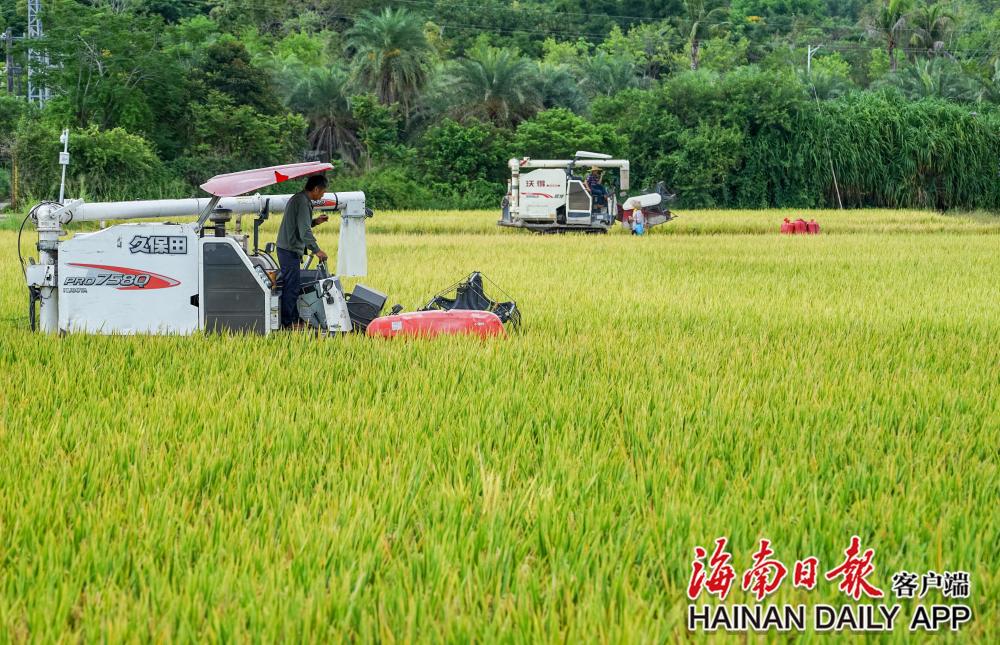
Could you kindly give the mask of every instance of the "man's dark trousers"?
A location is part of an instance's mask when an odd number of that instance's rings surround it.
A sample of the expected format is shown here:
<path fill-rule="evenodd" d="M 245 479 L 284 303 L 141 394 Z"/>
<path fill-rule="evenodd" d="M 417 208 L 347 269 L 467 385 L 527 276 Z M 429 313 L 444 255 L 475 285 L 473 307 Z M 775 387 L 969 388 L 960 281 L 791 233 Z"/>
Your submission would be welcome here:
<path fill-rule="evenodd" d="M 281 278 L 283 285 L 280 301 L 281 307 L 281 325 L 286 328 L 299 321 L 297 302 L 301 290 L 300 255 L 279 247 L 277 252 Z"/>

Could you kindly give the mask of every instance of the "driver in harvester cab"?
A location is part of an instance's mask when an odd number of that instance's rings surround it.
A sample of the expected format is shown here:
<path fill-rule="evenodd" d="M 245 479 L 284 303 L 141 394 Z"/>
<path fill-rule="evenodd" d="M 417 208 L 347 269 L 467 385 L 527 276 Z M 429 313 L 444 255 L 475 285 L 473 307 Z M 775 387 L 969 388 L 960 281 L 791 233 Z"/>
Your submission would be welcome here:
<path fill-rule="evenodd" d="M 590 168 L 590 171 L 586 179 L 586 185 L 592 196 L 594 206 L 598 208 L 602 208 L 606 209 L 608 205 L 607 192 L 602 182 L 603 176 L 603 170 L 595 166 Z"/>

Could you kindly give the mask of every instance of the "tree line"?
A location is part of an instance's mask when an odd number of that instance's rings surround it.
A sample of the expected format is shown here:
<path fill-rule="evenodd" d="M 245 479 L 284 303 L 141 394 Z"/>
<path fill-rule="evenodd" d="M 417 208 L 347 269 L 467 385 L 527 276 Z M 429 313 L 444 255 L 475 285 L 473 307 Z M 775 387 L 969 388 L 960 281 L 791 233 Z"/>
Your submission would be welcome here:
<path fill-rule="evenodd" d="M 53 96 L 42 109 L 18 97 L 24 78 L 14 77 L 14 92 L 0 91 L 0 196 L 14 192 L 22 199 L 51 198 L 58 187 L 58 131 L 71 127 L 71 192 L 95 199 L 177 196 L 220 172 L 307 159 L 333 161 L 336 186 L 364 189 L 380 207 L 495 207 L 504 191 L 507 157 L 566 157 L 581 148 L 630 157 L 638 184 L 667 183 L 687 206 L 856 206 L 997 208 L 1000 149 L 1000 11 L 987 1 L 847 0 L 563 0 L 548 2 L 499 0 L 299 1 L 284 4 L 247 0 L 55 0 L 44 4 L 45 39 L 34 44 L 48 55 L 49 66 L 34 71 Z M 0 0 L 0 29 L 22 32 L 24 0 Z M 26 40 L 10 48 L 14 64 L 24 69 Z"/>

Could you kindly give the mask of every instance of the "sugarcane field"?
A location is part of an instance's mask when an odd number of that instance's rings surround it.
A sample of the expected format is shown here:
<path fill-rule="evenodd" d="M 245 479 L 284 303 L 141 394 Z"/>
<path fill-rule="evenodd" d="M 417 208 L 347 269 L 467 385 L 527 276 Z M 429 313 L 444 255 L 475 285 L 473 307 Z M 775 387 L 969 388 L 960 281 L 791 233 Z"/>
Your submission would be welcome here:
<path fill-rule="evenodd" d="M 0 643 L 100 642 L 509 643 L 840 642 L 1000 642 L 1000 50 L 1000 11 L 987 2 L 690 0 L 329 2 L 0 0 L 0 372 Z"/>

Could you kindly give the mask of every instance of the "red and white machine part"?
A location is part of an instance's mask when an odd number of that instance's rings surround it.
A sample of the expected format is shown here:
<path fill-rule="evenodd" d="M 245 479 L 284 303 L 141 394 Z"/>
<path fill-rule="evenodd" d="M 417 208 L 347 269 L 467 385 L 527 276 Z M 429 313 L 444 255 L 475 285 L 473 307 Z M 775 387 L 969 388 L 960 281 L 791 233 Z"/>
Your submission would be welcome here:
<path fill-rule="evenodd" d="M 495 313 L 484 311 L 451 309 L 446 311 L 436 310 L 411 312 L 381 317 L 374 320 L 369 325 L 366 332 L 368 336 L 383 337 L 420 337 L 427 338 L 443 335 L 459 335 L 463 334 L 474 335 L 484 338 L 507 335 L 500 318 Z"/>

